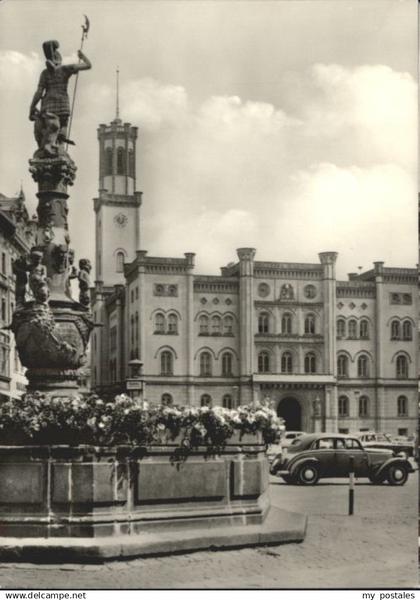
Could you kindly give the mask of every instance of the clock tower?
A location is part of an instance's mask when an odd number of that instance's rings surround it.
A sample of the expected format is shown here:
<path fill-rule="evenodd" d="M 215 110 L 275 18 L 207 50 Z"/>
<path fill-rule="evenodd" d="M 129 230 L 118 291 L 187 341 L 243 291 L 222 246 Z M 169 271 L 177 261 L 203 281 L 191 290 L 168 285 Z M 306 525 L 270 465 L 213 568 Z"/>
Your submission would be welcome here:
<path fill-rule="evenodd" d="M 101 124 L 98 129 L 99 151 L 99 190 L 98 197 L 94 199 L 94 207 L 96 219 L 96 280 L 101 282 L 106 286 L 124 283 L 123 263 L 133 261 L 140 246 L 140 222 L 141 192 L 136 192 L 136 151 L 137 127 L 132 127 L 130 123 L 123 123 L 118 114 L 118 102 L 116 118 L 108 125 Z"/>

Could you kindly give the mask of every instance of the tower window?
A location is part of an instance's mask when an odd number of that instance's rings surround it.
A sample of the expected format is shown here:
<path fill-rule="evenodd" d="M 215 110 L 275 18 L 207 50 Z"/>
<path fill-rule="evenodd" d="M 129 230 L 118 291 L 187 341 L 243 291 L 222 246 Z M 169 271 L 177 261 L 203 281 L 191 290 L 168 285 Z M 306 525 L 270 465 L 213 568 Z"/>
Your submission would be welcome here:
<path fill-rule="evenodd" d="M 112 175 L 113 171 L 113 161 L 112 148 L 108 147 L 105 152 L 105 175 Z"/>
<path fill-rule="evenodd" d="M 122 273 L 124 270 L 124 264 L 125 256 L 123 252 L 122 251 L 118 251 L 116 255 L 116 270 L 118 273 Z"/>
<path fill-rule="evenodd" d="M 133 178 L 135 177 L 135 167 L 134 152 L 131 148 L 129 151 L 128 158 L 129 176 Z"/>
<path fill-rule="evenodd" d="M 124 175 L 126 170 L 124 148 L 122 147 L 118 147 L 117 152 L 117 174 L 120 175 Z"/>

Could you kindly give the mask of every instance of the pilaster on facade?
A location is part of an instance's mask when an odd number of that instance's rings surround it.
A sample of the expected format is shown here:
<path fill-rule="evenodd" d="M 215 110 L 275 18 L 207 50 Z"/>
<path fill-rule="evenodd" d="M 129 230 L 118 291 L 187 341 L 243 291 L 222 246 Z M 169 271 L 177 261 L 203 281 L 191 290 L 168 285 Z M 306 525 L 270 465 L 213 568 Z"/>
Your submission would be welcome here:
<path fill-rule="evenodd" d="M 376 300 L 375 323 L 376 345 L 375 343 L 376 355 L 376 375 L 377 379 L 381 379 L 385 376 L 384 369 L 384 343 L 385 341 L 384 336 L 385 332 L 384 327 L 384 288 L 383 286 L 384 262 L 378 261 L 374 263 L 375 284 L 376 290 Z"/>
<path fill-rule="evenodd" d="M 188 268 L 186 274 L 186 310 L 187 360 L 187 378 L 188 386 L 187 390 L 188 398 L 187 400 L 189 405 L 194 405 L 194 387 L 193 383 L 194 379 L 194 299 L 194 265 L 195 253 L 184 253 L 188 264 Z"/>
<path fill-rule="evenodd" d="M 319 254 L 320 261 L 323 267 L 323 287 L 324 309 L 324 365 L 325 372 L 336 377 L 336 289 L 335 268 L 338 252 L 323 252 Z"/>
<path fill-rule="evenodd" d="M 240 373 L 241 377 L 251 377 L 254 371 L 254 314 L 253 273 L 254 259 L 256 251 L 254 248 L 239 248 L 237 252 L 239 260 L 239 308 L 240 338 Z"/>

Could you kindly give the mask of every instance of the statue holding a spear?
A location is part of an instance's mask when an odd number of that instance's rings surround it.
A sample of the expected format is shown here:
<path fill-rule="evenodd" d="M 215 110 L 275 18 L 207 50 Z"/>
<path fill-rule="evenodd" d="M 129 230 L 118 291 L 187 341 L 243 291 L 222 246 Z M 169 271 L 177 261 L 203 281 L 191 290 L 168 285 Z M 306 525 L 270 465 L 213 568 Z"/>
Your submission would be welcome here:
<path fill-rule="evenodd" d="M 29 113 L 29 119 L 35 122 L 34 133 L 41 155 L 53 156 L 59 154 L 59 147 L 65 143 L 72 143 L 69 139 L 68 125 L 71 120 L 76 91 L 78 73 L 83 70 L 91 69 L 91 63 L 82 50 L 84 40 L 87 36 L 89 28 L 89 21 L 85 16 L 85 23 L 82 27 L 81 47 L 78 51 L 79 62 L 75 64 L 62 65 L 62 56 L 58 50 L 60 44 L 55 40 L 43 42 L 43 49 L 46 59 L 46 68 L 42 71 L 37 89 L 32 100 Z M 76 74 L 76 82 L 71 112 L 70 108 L 70 102 L 67 88 L 69 79 L 74 74 Z M 41 101 L 40 110 L 36 107 Z"/>

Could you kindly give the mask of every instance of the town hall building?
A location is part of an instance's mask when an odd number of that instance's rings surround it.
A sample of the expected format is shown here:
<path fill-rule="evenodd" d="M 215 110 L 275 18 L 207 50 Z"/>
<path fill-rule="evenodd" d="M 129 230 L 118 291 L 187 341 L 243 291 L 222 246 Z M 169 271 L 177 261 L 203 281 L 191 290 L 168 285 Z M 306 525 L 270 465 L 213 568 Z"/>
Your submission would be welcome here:
<path fill-rule="evenodd" d="M 129 360 L 138 359 L 142 362 L 146 399 L 152 404 L 219 405 L 233 407 L 260 399 L 270 399 L 289 430 L 354 432 L 361 430 L 374 430 L 403 435 L 414 434 L 417 422 L 417 271 L 413 268 L 391 268 L 377 261 L 369 271 L 349 275 L 348 281 L 337 281 L 335 273 L 337 253 L 322 251 L 314 263 L 260 262 L 255 248 L 239 248 L 235 262 L 221 268 L 221 275 L 199 275 L 194 270 L 194 253 L 186 252 L 183 257 L 154 257 L 141 247 L 140 228 L 141 192 L 136 191 L 136 149 L 137 129 L 117 117 L 108 125 L 99 125 L 99 194 L 94 200 L 96 220 L 96 280 L 92 295 L 92 308 L 97 326 L 92 336 L 91 349 L 92 388 L 102 395 L 113 395 L 126 390 Z"/>

